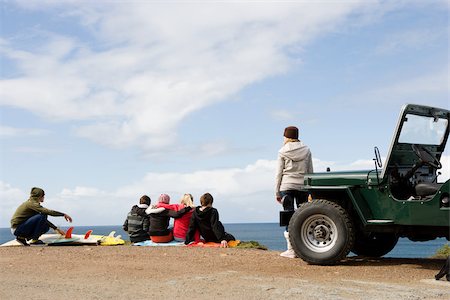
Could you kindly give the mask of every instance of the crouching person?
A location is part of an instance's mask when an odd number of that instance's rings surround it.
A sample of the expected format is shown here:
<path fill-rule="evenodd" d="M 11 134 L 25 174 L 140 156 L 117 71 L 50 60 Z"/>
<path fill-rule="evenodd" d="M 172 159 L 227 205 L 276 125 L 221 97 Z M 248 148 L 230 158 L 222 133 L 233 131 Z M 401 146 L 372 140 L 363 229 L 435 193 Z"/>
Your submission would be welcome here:
<path fill-rule="evenodd" d="M 64 213 L 44 208 L 41 204 L 44 200 L 45 194 L 44 190 L 34 186 L 31 190 L 30 197 L 27 201 L 23 202 L 16 210 L 11 220 L 11 233 L 16 236 L 16 240 L 21 244 L 25 246 L 29 246 L 27 240 L 31 240 L 31 244 L 44 244 L 39 239 L 40 236 L 45 233 L 51 228 L 60 234 L 65 235 L 64 231 L 58 228 L 47 219 L 48 216 L 63 216 L 68 222 L 72 222 L 72 218 L 68 215 Z"/>

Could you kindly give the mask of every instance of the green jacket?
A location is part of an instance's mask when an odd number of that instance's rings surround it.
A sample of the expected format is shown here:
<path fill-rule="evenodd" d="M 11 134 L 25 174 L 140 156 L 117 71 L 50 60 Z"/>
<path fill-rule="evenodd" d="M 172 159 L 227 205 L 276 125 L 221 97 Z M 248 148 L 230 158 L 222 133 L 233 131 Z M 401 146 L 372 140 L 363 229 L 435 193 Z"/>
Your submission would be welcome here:
<path fill-rule="evenodd" d="M 28 200 L 22 203 L 16 210 L 11 220 L 11 228 L 17 228 L 17 226 L 21 224 L 31 217 L 37 214 L 43 214 L 53 216 L 64 216 L 65 214 L 60 212 L 48 209 L 40 205 L 39 199 L 45 194 L 41 189 L 42 192 L 38 191 L 33 192 Z"/>

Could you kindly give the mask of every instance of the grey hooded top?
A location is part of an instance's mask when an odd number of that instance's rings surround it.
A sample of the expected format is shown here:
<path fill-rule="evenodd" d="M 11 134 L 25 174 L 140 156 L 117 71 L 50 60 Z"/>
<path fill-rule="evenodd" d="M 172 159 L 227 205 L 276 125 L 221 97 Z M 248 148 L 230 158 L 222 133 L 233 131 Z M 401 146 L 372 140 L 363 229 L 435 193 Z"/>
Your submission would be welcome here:
<path fill-rule="evenodd" d="M 313 173 L 313 169 L 312 156 L 309 147 L 305 145 L 300 141 L 297 142 L 288 142 L 279 150 L 278 155 L 276 178 L 276 195 L 279 196 L 279 191 L 294 190 L 298 190 L 304 185 L 304 174 Z"/>

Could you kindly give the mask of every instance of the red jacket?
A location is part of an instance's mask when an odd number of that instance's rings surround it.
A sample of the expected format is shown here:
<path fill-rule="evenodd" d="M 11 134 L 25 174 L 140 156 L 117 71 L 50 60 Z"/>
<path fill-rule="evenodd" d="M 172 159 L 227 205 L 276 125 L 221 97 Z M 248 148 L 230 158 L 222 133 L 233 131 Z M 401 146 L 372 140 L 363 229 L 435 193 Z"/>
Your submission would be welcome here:
<path fill-rule="evenodd" d="M 182 240 L 186 239 L 186 233 L 187 233 L 191 217 L 194 210 L 193 208 L 192 210 L 186 213 L 181 217 L 177 219 L 174 219 L 174 221 L 173 234 L 175 238 L 184 239 Z M 175 210 L 173 211 L 178 211 L 184 208 L 186 206 L 183 204 L 169 204 L 161 203 L 161 202 L 157 204 L 157 207 L 163 207 L 166 209 Z M 197 242 L 200 241 L 200 235 L 198 231 L 195 234 L 194 240 Z"/>

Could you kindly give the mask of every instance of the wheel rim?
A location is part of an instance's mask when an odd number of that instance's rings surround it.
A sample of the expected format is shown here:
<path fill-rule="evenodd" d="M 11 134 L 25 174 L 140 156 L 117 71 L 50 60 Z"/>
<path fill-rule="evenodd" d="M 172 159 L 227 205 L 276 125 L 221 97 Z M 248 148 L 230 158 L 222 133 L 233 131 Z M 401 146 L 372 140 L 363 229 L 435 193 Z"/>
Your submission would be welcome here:
<path fill-rule="evenodd" d="M 338 237 L 337 227 L 333 221 L 328 217 L 324 215 L 319 214 L 308 217 L 302 225 L 301 230 L 301 237 L 305 245 L 309 250 L 322 253 L 330 250 L 335 244 Z"/>

